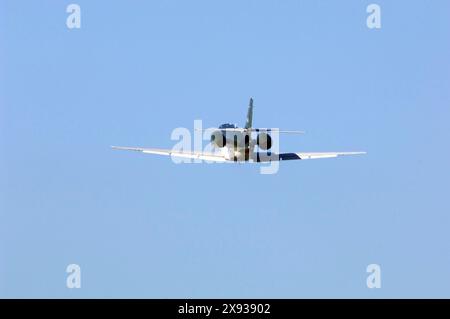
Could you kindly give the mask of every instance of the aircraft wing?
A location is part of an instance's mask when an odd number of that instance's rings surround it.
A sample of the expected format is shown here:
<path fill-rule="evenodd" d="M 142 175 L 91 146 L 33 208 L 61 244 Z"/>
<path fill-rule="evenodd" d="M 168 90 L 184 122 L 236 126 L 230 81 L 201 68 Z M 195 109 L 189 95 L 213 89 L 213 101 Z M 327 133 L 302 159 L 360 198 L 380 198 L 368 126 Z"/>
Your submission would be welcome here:
<path fill-rule="evenodd" d="M 163 155 L 184 158 L 199 159 L 201 160 L 219 162 L 225 162 L 226 160 L 224 156 L 219 154 L 202 152 L 180 151 L 173 150 L 167 149 L 147 148 L 135 147 L 130 147 L 110 146 L 114 149 L 121 150 L 127 150 L 140 152 L 150 154 Z"/>
<path fill-rule="evenodd" d="M 256 153 L 256 161 L 259 162 L 279 161 L 292 160 L 318 159 L 323 158 L 332 158 L 345 155 L 353 155 L 366 154 L 366 152 L 297 152 L 295 153 L 282 153 L 278 154 Z"/>

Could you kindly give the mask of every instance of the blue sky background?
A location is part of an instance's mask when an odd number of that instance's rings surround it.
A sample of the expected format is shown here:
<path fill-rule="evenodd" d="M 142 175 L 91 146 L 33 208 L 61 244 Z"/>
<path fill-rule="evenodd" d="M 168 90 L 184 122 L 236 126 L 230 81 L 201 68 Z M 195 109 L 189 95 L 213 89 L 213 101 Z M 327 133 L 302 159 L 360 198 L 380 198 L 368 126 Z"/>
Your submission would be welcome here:
<path fill-rule="evenodd" d="M 450 234 L 449 175 L 450 152 L 450 3 L 446 1 L 376 1 L 382 9 L 382 29 L 373 31 L 366 27 L 366 1 L 76 1 L 81 7 L 81 29 L 68 30 L 66 23 L 68 1 L 13 1 L 0 1 L 0 297 L 288 297 L 450 297 Z M 281 148 L 286 151 L 368 151 L 366 156 L 282 163 L 278 175 L 260 175 L 258 165 L 174 164 L 169 158 L 110 150 L 109 145 L 173 147 L 170 134 L 174 127 L 192 128 L 194 119 L 201 119 L 207 127 L 231 121 L 243 126 L 249 96 L 255 99 L 254 125 L 307 130 L 305 136 L 283 136 Z M 66 265 L 75 263 L 82 267 L 82 289 L 66 289 Z M 373 262 L 381 265 L 382 289 L 366 288 L 366 267 Z"/>

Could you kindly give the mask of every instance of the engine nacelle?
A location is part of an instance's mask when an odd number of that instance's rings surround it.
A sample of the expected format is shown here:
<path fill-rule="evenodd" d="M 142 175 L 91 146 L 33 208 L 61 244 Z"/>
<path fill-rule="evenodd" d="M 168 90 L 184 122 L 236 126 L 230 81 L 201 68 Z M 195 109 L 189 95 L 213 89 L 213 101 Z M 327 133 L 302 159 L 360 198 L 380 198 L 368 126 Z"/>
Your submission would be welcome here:
<path fill-rule="evenodd" d="M 259 133 L 257 137 L 257 144 L 261 150 L 269 150 L 272 146 L 272 140 L 271 136 L 266 133 Z"/>
<path fill-rule="evenodd" d="M 214 131 L 211 136 L 210 140 L 213 145 L 220 148 L 224 147 L 226 144 L 226 138 L 224 134 L 220 131 Z"/>

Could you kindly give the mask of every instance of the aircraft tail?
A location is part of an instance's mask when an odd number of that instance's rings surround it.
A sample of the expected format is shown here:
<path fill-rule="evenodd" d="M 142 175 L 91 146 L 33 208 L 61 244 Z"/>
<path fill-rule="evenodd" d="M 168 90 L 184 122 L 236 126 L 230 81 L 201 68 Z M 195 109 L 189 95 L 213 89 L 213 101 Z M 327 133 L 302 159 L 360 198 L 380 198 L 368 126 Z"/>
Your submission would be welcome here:
<path fill-rule="evenodd" d="M 248 109 L 246 121 L 245 126 L 246 129 L 252 127 L 253 108 L 253 98 L 250 98 Z"/>

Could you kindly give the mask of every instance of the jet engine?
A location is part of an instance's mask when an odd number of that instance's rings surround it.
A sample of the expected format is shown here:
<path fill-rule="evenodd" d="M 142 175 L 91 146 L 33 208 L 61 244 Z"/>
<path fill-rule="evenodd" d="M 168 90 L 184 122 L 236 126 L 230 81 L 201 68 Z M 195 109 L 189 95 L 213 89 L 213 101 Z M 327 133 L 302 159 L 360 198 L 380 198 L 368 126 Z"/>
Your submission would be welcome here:
<path fill-rule="evenodd" d="M 226 138 L 222 131 L 214 131 L 211 136 L 211 138 L 210 140 L 213 145 L 220 148 L 224 147 L 226 144 Z"/>
<path fill-rule="evenodd" d="M 257 137 L 257 145 L 263 150 L 269 150 L 272 146 L 272 140 L 271 136 L 266 133 L 259 133 Z"/>

